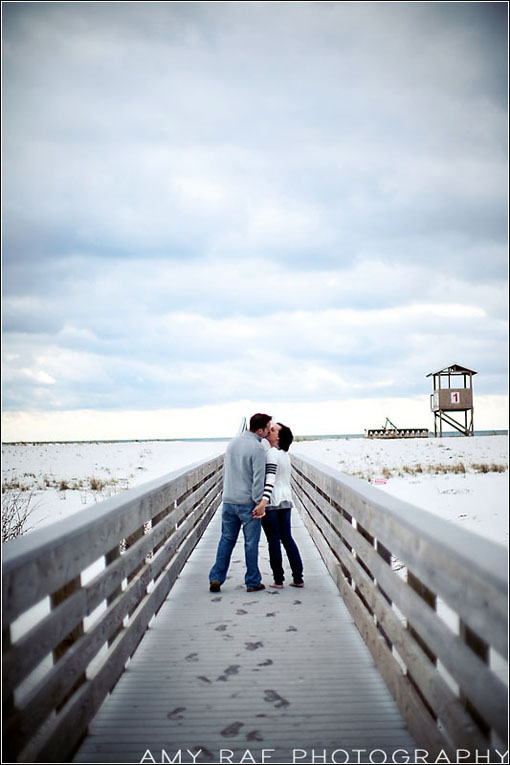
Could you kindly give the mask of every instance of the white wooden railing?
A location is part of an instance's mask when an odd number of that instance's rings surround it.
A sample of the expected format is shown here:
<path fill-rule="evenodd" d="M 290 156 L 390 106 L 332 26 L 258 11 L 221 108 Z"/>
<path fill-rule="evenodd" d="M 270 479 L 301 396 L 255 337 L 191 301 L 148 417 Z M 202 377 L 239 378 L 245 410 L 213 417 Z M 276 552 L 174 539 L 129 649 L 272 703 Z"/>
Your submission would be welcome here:
<path fill-rule="evenodd" d="M 507 669 L 507 556 L 506 549 L 387 494 L 365 482 L 352 478 L 311 460 L 292 455 L 293 487 L 299 510 L 353 618 L 400 709 L 417 744 L 432 754 L 454 757 L 459 749 L 486 754 L 488 750 L 506 751 L 508 716 L 506 677 Z"/>
<path fill-rule="evenodd" d="M 165 598 L 221 501 L 223 455 L 219 455 L 124 493 L 57 523 L 3 545 L 3 762 L 63 762 L 78 744 L 106 695 L 111 691 Z"/>

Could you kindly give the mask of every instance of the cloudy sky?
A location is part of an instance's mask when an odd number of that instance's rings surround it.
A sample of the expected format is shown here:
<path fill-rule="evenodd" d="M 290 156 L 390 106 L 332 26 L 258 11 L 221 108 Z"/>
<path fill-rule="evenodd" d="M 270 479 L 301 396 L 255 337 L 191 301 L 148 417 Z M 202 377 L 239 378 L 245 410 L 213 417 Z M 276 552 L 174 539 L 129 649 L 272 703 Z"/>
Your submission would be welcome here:
<path fill-rule="evenodd" d="M 241 416 L 260 410 L 288 420 L 296 433 L 348 433 L 382 425 L 386 416 L 403 426 L 432 426 L 427 374 L 455 362 L 475 370 L 475 427 L 506 428 L 507 391 L 507 2 L 12 2 L 3 4 L 3 394 L 5 440 L 233 435 Z"/>

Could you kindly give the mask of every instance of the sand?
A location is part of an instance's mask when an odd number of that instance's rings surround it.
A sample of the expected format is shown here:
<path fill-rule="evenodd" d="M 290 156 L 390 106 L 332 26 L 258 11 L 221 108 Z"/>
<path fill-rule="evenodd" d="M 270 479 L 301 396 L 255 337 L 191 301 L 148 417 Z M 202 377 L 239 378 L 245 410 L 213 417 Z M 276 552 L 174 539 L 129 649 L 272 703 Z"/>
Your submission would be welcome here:
<path fill-rule="evenodd" d="M 358 438 L 321 439 L 314 441 L 296 441 L 290 450 L 372 483 L 383 492 L 387 492 L 501 544 L 508 545 L 508 436 L 453 437 L 420 439 L 398 439 L 387 441 Z M 227 441 L 134 442 L 56 443 L 2 445 L 2 482 L 4 499 L 14 492 L 28 499 L 33 510 L 29 518 L 30 533 L 36 533 L 37 529 L 90 506 L 114 494 L 224 451 Z"/>

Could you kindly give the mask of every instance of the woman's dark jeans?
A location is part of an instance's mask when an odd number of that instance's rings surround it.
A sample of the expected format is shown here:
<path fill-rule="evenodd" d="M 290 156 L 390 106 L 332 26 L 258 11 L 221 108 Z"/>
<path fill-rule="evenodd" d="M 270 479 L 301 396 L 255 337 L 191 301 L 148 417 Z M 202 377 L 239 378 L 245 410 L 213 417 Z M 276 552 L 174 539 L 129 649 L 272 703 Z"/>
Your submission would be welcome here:
<path fill-rule="evenodd" d="M 293 576 L 293 581 L 299 584 L 303 582 L 303 565 L 299 551 L 291 533 L 291 508 L 277 508 L 270 510 L 266 509 L 266 514 L 262 519 L 262 525 L 268 541 L 270 563 L 274 578 L 275 584 L 283 584 L 284 578 L 281 545 L 285 548 Z"/>

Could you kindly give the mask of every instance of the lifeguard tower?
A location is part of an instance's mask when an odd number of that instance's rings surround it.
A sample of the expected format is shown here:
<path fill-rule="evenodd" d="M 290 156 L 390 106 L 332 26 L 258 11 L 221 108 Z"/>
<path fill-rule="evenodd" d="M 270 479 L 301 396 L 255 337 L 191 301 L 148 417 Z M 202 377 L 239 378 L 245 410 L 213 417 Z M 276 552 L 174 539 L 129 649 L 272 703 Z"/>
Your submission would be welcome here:
<path fill-rule="evenodd" d="M 473 415 L 473 395 L 472 378 L 477 372 L 453 363 L 452 365 L 436 372 L 429 373 L 426 377 L 433 377 L 433 392 L 430 397 L 430 403 L 434 416 L 434 433 L 436 437 L 443 435 L 442 426 L 443 422 L 456 429 L 466 436 L 474 436 Z M 464 425 L 456 420 L 451 413 L 464 413 Z"/>

